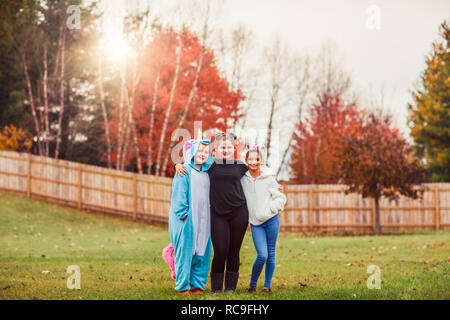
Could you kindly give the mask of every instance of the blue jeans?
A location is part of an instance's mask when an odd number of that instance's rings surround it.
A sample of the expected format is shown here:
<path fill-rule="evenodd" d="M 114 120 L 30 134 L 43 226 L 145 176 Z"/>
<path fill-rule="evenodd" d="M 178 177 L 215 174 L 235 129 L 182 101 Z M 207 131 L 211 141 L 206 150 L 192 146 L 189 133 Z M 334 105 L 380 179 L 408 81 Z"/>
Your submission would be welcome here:
<path fill-rule="evenodd" d="M 265 280 L 264 287 L 270 288 L 276 264 L 275 261 L 275 255 L 276 243 L 280 227 L 279 217 L 276 215 L 261 225 L 257 226 L 251 225 L 252 238 L 257 252 L 257 257 L 253 265 L 250 286 L 255 287 L 257 286 L 257 282 L 265 264 Z"/>

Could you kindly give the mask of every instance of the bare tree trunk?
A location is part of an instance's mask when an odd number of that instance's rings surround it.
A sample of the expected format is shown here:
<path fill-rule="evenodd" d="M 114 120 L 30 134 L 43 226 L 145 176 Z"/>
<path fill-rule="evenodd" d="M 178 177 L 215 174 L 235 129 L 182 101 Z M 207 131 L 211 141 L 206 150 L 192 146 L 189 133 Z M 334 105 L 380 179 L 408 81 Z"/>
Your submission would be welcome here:
<path fill-rule="evenodd" d="M 153 91 L 152 110 L 151 108 L 150 122 L 148 152 L 148 166 L 147 173 L 151 175 L 151 168 L 153 164 L 152 149 L 152 144 L 154 121 L 154 115 L 156 110 L 157 96 L 160 77 L 160 70 L 158 70 L 158 73 L 156 77 L 154 86 Z"/>
<path fill-rule="evenodd" d="M 103 55 L 99 54 L 98 63 L 98 79 L 97 79 L 100 98 L 100 102 L 102 110 L 103 117 L 105 130 L 105 134 L 107 146 L 107 160 L 108 168 L 112 168 L 111 152 L 112 154 L 111 142 L 109 130 L 109 125 L 107 112 L 105 104 L 105 99 L 103 87 L 103 63 L 102 56 Z"/>
<path fill-rule="evenodd" d="M 382 231 L 381 229 L 380 218 L 379 202 L 379 198 L 375 198 L 375 232 L 377 235 L 381 235 Z"/>
<path fill-rule="evenodd" d="M 273 123 L 273 119 L 275 111 L 275 107 L 278 94 L 278 86 L 274 86 L 273 93 L 271 99 L 271 106 L 269 120 L 267 136 L 266 143 L 267 157 L 267 161 L 269 160 L 270 156 L 271 138 Z"/>
<path fill-rule="evenodd" d="M 182 46 L 181 40 L 182 39 L 178 38 L 179 44 L 177 48 L 177 61 L 175 73 L 170 95 L 169 101 L 167 109 L 164 120 L 160 138 L 160 142 L 157 155 L 156 164 L 156 175 L 162 175 L 161 168 L 161 158 L 162 150 L 164 146 L 166 132 L 167 130 L 168 122 L 173 103 L 175 93 L 176 89 L 181 60 L 181 54 L 182 50 L 181 46 Z"/>
<path fill-rule="evenodd" d="M 315 153 L 313 159 L 311 174 L 311 184 L 315 184 L 317 180 L 316 174 L 317 174 L 318 163 L 320 152 L 322 141 L 322 133 L 320 130 L 318 141 L 316 145 L 316 148 Z"/>
<path fill-rule="evenodd" d="M 121 170 L 124 170 L 127 158 L 129 146 L 130 138 L 130 124 L 128 112 L 126 109 L 124 112 L 123 119 L 124 133 L 125 139 L 122 146 L 121 159 Z M 127 90 L 125 87 L 124 99 L 124 103 L 128 105 L 127 100 Z"/>
<path fill-rule="evenodd" d="M 55 87 L 55 84 L 57 79 L 59 67 L 60 59 L 60 54 L 57 54 L 56 57 L 55 67 L 53 71 L 53 75 L 51 77 L 51 86 L 50 84 L 51 91 L 53 91 Z M 57 52 L 61 52 L 61 50 L 63 31 L 65 34 L 65 24 L 63 23 L 61 23 L 59 32 L 58 41 L 58 47 Z M 64 17 L 63 20 L 64 21 L 65 21 Z"/>
<path fill-rule="evenodd" d="M 123 110 L 124 98 L 125 82 L 125 78 L 122 70 L 121 75 L 120 100 L 119 103 L 119 116 L 117 144 L 116 159 L 116 168 L 117 170 L 121 170 L 122 160 L 121 158 L 124 138 L 123 133 L 123 121 Z"/>
<path fill-rule="evenodd" d="M 60 109 L 58 123 L 58 128 L 57 133 L 56 140 L 55 159 L 58 159 L 59 155 L 59 151 L 61 139 L 62 125 L 62 121 L 64 110 L 64 87 L 65 83 L 64 79 L 65 67 L 65 44 L 66 32 L 66 28 L 62 28 L 63 30 L 62 40 L 61 47 L 61 63 L 60 86 Z"/>
<path fill-rule="evenodd" d="M 302 132 L 302 120 L 303 108 L 306 102 L 306 98 L 311 88 L 310 71 L 309 73 L 310 65 L 310 60 L 308 56 L 304 59 L 297 56 L 292 61 L 294 66 L 293 70 L 296 81 L 296 94 L 298 99 L 297 116 L 299 123 L 299 131 Z M 291 133 L 288 144 L 284 152 L 282 157 L 280 166 L 277 172 L 277 177 L 278 177 L 284 164 L 285 164 L 288 152 L 291 147 L 291 144 L 295 134 L 296 126 L 295 126 Z M 306 170 L 305 161 L 303 161 L 303 166 L 304 180 L 306 177 Z M 301 154 L 304 160 L 304 148 L 301 148 Z"/>
<path fill-rule="evenodd" d="M 139 148 L 137 136 L 136 128 L 135 124 L 134 119 L 131 112 L 129 114 L 129 119 L 133 136 L 133 145 L 135 150 L 136 156 L 136 161 L 139 174 L 142 174 L 143 172 L 142 167 L 142 163 L 141 161 Z"/>
<path fill-rule="evenodd" d="M 253 85 L 246 99 L 248 102 L 247 106 L 244 111 L 244 117 L 241 129 L 245 129 L 248 117 L 248 114 L 252 107 L 254 100 L 253 101 L 254 94 L 256 90 L 257 86 L 257 82 L 256 77 L 253 83 Z"/>
<path fill-rule="evenodd" d="M 303 179 L 304 183 L 306 183 L 307 173 L 307 168 L 306 164 L 307 164 L 306 160 L 306 156 L 304 146 L 301 146 L 300 151 L 301 149 L 301 155 L 303 159 L 304 159 L 302 163 L 303 163 Z"/>
<path fill-rule="evenodd" d="M 283 154 L 281 162 L 276 174 L 277 179 L 286 160 L 287 154 L 289 150 L 292 143 L 293 138 L 294 134 L 294 132 L 293 131 L 289 139 L 288 144 Z M 295 132 L 295 127 L 294 130 Z"/>
<path fill-rule="evenodd" d="M 132 90 L 131 97 L 128 96 L 128 89 L 126 89 L 126 93 L 125 97 L 127 105 L 127 112 L 129 128 L 131 131 L 133 139 L 133 146 L 135 150 L 136 158 L 136 162 L 139 174 L 143 174 L 138 142 L 136 129 L 135 122 L 133 117 L 134 103 L 135 92 L 141 76 L 137 72 L 137 61 L 135 61 L 133 72 L 133 80 L 134 78 Z M 126 153 L 125 156 L 126 158 Z"/>
<path fill-rule="evenodd" d="M 125 119 L 123 120 L 127 122 L 124 125 L 126 126 L 125 135 L 124 146 L 123 144 L 121 159 L 122 157 L 120 170 L 125 170 L 125 166 L 127 161 L 127 157 L 130 143 L 130 137 L 131 133 L 130 129 L 130 125 L 129 121 L 128 114 L 124 114 Z"/>
<path fill-rule="evenodd" d="M 288 55 L 287 49 L 281 42 L 280 38 L 276 37 L 271 47 L 265 51 L 266 60 L 270 67 L 271 95 L 270 115 L 269 116 L 268 129 L 266 141 L 267 161 L 269 161 L 271 152 L 271 145 L 273 125 L 274 116 L 276 111 L 280 89 L 285 84 L 288 79 Z"/>
<path fill-rule="evenodd" d="M 30 79 L 27 65 L 25 55 L 24 53 L 21 53 L 21 57 L 24 70 L 24 72 L 26 80 L 28 93 L 32 114 L 34 120 L 37 138 L 37 141 L 39 153 L 42 157 L 43 153 L 41 140 L 41 133 L 38 116 L 37 117 L 36 109 L 34 103 L 32 88 Z"/>
<path fill-rule="evenodd" d="M 311 172 L 311 176 L 312 180 L 311 183 L 314 184 L 317 182 L 317 172 L 319 159 L 321 151 L 323 136 L 323 125 L 326 120 L 327 114 L 329 95 L 328 91 L 327 90 L 324 97 L 320 99 L 320 105 L 319 126 L 318 139 L 316 145 L 316 149 L 313 158 L 312 168 Z"/>
<path fill-rule="evenodd" d="M 47 86 L 48 76 L 47 53 L 47 43 L 44 43 L 44 55 L 43 59 L 44 69 L 43 84 L 44 106 L 44 110 L 45 132 L 45 156 L 47 156 L 48 158 L 49 152 L 49 140 L 50 136 L 49 127 L 48 101 L 48 90 Z"/>

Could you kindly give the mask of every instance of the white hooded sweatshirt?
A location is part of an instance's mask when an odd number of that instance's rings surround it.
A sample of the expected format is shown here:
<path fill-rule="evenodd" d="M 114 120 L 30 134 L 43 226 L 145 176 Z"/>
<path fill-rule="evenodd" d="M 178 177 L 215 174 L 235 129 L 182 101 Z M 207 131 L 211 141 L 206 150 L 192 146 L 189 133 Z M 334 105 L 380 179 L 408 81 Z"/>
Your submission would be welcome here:
<path fill-rule="evenodd" d="M 275 178 L 275 174 L 266 169 L 261 169 L 261 175 L 255 179 L 250 174 L 248 170 L 241 180 L 241 181 L 246 199 L 249 212 L 249 220 L 250 224 L 256 226 L 262 224 L 282 211 L 286 202 L 286 196 L 278 190 L 279 186 Z"/>

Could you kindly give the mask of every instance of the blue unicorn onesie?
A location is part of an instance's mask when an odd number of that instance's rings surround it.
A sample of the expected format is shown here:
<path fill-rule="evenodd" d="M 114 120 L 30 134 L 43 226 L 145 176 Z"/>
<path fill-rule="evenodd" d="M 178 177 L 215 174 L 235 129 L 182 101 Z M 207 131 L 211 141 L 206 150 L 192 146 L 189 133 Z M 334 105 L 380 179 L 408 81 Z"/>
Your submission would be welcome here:
<path fill-rule="evenodd" d="M 185 163 L 187 174 L 186 176 L 176 175 L 173 180 L 171 204 L 169 218 L 169 230 L 170 238 L 174 251 L 174 262 L 176 278 L 176 285 L 175 290 L 182 292 L 188 290 L 199 289 L 204 290 L 207 280 L 209 271 L 211 250 L 210 223 L 210 208 L 209 195 L 210 183 L 207 171 L 213 163 L 213 159 L 211 149 L 207 161 L 201 165 L 201 171 L 194 165 L 194 158 L 199 148 L 200 144 L 210 145 L 210 140 L 192 140 L 190 148 L 186 150 L 185 159 Z"/>

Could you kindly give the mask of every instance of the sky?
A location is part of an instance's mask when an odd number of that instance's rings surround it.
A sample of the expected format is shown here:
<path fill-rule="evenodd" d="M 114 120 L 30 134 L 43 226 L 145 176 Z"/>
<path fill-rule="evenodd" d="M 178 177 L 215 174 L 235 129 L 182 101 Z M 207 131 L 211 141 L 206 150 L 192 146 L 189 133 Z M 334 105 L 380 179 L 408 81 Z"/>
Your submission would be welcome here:
<path fill-rule="evenodd" d="M 383 91 L 385 107 L 394 115 L 395 125 L 406 132 L 407 105 L 411 100 L 411 92 L 425 68 L 425 56 L 430 53 L 432 43 L 438 36 L 438 28 L 444 19 L 450 19 L 450 1 L 433 0 L 429 1 L 407 0 L 372 1 L 359 0 L 351 1 L 321 0 L 317 1 L 285 0 L 272 1 L 268 0 L 227 0 L 226 23 L 230 25 L 241 22 L 249 26 L 262 43 L 271 40 L 274 34 L 279 33 L 293 49 L 316 50 L 326 41 L 333 41 L 337 50 L 336 55 L 341 58 L 346 70 L 351 74 L 354 88 L 366 99 L 378 99 Z M 372 5 L 376 5 L 380 10 L 380 29 L 369 29 L 367 24 L 370 14 L 365 10 Z"/>
<path fill-rule="evenodd" d="M 344 68 L 351 76 L 353 89 L 363 101 L 382 100 L 384 109 L 393 115 L 394 124 L 407 138 L 409 131 L 407 124 L 407 106 L 411 99 L 411 91 L 415 89 L 426 66 L 425 61 L 427 55 L 431 52 L 432 42 L 438 39 L 439 25 L 446 19 L 450 19 L 450 0 L 389 0 L 383 1 L 348 0 L 213 0 L 222 2 L 220 16 L 216 24 L 225 30 L 229 30 L 238 24 L 242 24 L 252 30 L 259 45 L 268 45 L 277 33 L 293 50 L 315 52 L 326 42 L 334 43 L 335 53 Z M 125 0 L 105 0 L 107 4 L 107 16 L 111 17 L 123 11 Z M 265 126 L 267 119 L 260 107 L 249 116 L 251 120 L 248 125 L 256 127 Z M 169 12 L 180 0 L 149 1 L 163 12 Z M 146 0 L 133 0 L 145 5 Z M 289 123 L 286 128 L 292 128 L 293 123 Z"/>

